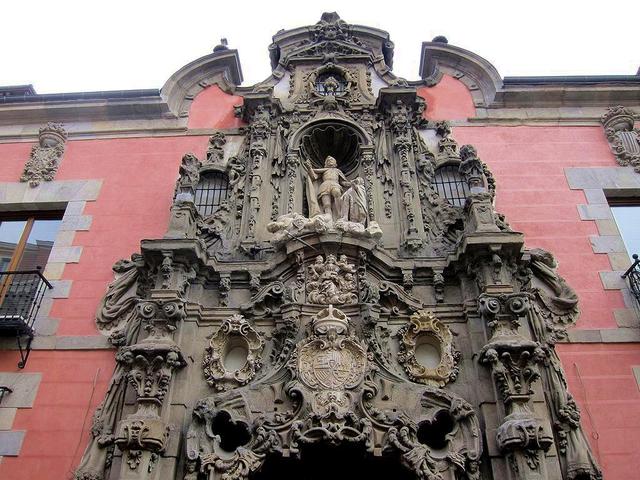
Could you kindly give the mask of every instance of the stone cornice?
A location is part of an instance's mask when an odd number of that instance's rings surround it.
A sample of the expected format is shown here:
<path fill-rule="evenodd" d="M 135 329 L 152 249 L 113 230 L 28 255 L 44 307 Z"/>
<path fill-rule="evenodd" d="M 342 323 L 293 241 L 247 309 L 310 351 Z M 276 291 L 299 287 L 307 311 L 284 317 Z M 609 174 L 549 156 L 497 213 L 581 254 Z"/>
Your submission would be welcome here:
<path fill-rule="evenodd" d="M 491 110 L 516 109 L 549 109 L 549 112 L 541 112 L 540 119 L 544 120 L 552 116 L 559 120 L 573 117 L 572 112 L 554 111 L 552 109 L 564 109 L 590 107 L 599 107 L 604 108 L 615 104 L 640 105 L 640 75 L 561 76 L 507 77 L 502 78 L 495 67 L 487 60 L 472 52 L 443 42 L 423 42 L 422 47 L 419 73 L 423 80 L 431 84 L 438 82 L 443 74 L 448 74 L 462 81 L 470 91 L 480 118 L 504 117 L 507 115 L 486 113 Z M 532 118 L 537 119 L 535 112 Z"/>

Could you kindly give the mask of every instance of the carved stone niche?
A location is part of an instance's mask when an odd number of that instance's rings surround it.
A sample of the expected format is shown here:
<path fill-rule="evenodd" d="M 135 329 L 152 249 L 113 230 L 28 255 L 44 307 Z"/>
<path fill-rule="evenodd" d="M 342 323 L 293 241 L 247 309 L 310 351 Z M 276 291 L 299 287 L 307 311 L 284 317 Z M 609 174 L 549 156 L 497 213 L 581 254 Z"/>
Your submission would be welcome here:
<path fill-rule="evenodd" d="M 460 354 L 453 349 L 453 335 L 447 326 L 435 317 L 433 313 L 425 310 L 421 310 L 410 317 L 410 321 L 398 331 L 400 345 L 398 360 L 412 381 L 436 387 L 444 387 L 448 382 L 456 380 L 459 370 L 457 363 Z"/>
<path fill-rule="evenodd" d="M 220 392 L 245 385 L 252 380 L 262 365 L 262 360 L 261 356 L 265 345 L 264 339 L 249 323 L 243 316 L 236 314 L 225 320 L 221 326 L 212 336 L 203 361 L 203 366 L 205 378 L 208 384 Z"/>

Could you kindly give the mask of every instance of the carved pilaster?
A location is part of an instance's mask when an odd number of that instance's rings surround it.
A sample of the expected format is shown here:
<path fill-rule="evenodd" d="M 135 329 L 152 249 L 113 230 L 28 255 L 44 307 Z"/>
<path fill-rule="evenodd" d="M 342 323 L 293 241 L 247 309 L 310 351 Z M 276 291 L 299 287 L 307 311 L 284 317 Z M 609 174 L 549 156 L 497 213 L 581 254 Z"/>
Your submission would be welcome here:
<path fill-rule="evenodd" d="M 56 173 L 61 159 L 64 153 L 67 137 L 67 133 L 62 124 L 50 122 L 39 130 L 38 143 L 32 147 L 29 159 L 26 163 L 22 174 L 20 178 L 20 182 L 29 182 L 30 187 L 36 187 L 43 181 L 50 181 L 54 179 Z"/>
<path fill-rule="evenodd" d="M 407 228 L 406 232 L 405 245 L 410 249 L 416 249 L 422 247 L 422 241 L 418 235 L 418 227 L 414 203 L 415 193 L 414 182 L 415 168 L 412 164 L 412 153 L 413 149 L 412 134 L 412 127 L 410 122 L 409 109 L 401 100 L 397 100 L 395 104 L 391 107 L 390 113 L 391 117 L 390 123 L 393 134 L 393 147 L 399 157 L 400 179 L 399 181 L 402 195 L 402 204 L 405 212 Z"/>
<path fill-rule="evenodd" d="M 375 220 L 374 199 L 374 189 L 373 185 L 374 179 L 374 155 L 373 148 L 362 148 L 362 163 L 364 168 L 367 196 L 367 209 L 368 221 L 371 222 Z"/>
<path fill-rule="evenodd" d="M 539 344 L 522 336 L 518 331 L 521 318 L 526 315 L 530 307 L 530 296 L 525 293 L 504 295 L 494 295 L 482 294 L 479 298 L 479 312 L 491 331 L 489 340 L 480 353 L 480 362 L 490 368 L 504 407 L 505 416 L 497 430 L 496 439 L 499 450 L 508 457 L 514 478 L 523 479 L 549 479 L 543 454 L 553 445 L 553 438 L 543 424 L 542 420 L 536 417 L 533 408 L 533 385 L 540 377 L 539 367 L 546 361 L 546 354 Z"/>
<path fill-rule="evenodd" d="M 296 181 L 300 164 L 299 156 L 297 152 L 287 154 L 286 163 L 287 161 L 287 175 L 288 179 L 287 198 L 287 214 L 293 214 L 296 210 Z"/>
<path fill-rule="evenodd" d="M 118 353 L 117 360 L 126 373 L 127 380 L 136 393 L 136 412 L 120 421 L 114 443 L 123 451 L 123 460 L 119 479 L 148 479 L 161 453 L 165 450 L 169 435 L 169 426 L 161 416 L 163 404 L 169 388 L 174 370 L 184 367 L 185 363 L 179 347 L 172 341 L 171 334 L 176 329 L 176 324 L 185 317 L 184 304 L 181 300 L 164 301 L 157 300 L 141 302 L 138 306 L 138 311 L 143 320 L 148 336 L 136 344 L 124 347 Z"/>
<path fill-rule="evenodd" d="M 253 114 L 250 130 L 249 157 L 250 161 L 249 172 L 249 216 L 247 224 L 246 240 L 250 242 L 254 240 L 261 206 L 261 189 L 263 181 L 260 171 L 263 164 L 269 154 L 270 148 L 271 124 L 271 115 L 269 110 L 263 105 L 258 105 Z"/>

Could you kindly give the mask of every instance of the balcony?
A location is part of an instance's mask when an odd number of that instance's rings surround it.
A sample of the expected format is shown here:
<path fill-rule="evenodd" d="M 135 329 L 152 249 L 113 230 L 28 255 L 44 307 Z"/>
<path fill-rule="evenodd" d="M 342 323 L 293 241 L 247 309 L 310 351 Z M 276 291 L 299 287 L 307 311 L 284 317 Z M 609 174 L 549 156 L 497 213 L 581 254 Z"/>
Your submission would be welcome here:
<path fill-rule="evenodd" d="M 46 290 L 54 287 L 42 274 L 38 268 L 37 270 L 13 271 L 0 272 L 0 336 L 15 338 L 20 354 L 19 368 L 23 368 L 26 364 L 31 348 L 31 343 L 34 336 L 34 323 L 41 306 Z"/>
<path fill-rule="evenodd" d="M 633 254 L 632 257 L 634 261 L 627 271 L 622 275 L 622 278 L 626 278 L 629 285 L 630 290 L 633 295 L 640 306 L 640 260 L 638 254 Z"/>

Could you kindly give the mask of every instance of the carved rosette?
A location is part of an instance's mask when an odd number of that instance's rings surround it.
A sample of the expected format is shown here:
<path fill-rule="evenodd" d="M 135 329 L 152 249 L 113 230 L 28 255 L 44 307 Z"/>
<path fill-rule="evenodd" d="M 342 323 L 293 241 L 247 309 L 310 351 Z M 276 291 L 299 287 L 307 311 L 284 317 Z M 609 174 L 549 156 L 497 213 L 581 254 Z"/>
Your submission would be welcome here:
<path fill-rule="evenodd" d="M 224 321 L 220 328 L 212 336 L 203 361 L 203 366 L 205 378 L 208 384 L 217 390 L 222 391 L 245 385 L 252 380 L 262 365 L 262 354 L 265 344 L 264 339 L 250 324 L 242 315 L 234 315 Z M 232 360 L 239 364 L 238 368 L 231 369 L 224 362 L 230 361 L 231 356 L 238 356 Z"/>
<path fill-rule="evenodd" d="M 397 332 L 400 339 L 400 348 L 398 356 L 398 361 L 403 367 L 412 381 L 436 387 L 442 387 L 457 377 L 459 369 L 457 365 L 457 359 L 460 355 L 453 349 L 453 335 L 447 326 L 435 317 L 433 313 L 425 310 L 421 310 L 410 317 L 410 321 Z M 440 356 L 439 363 L 434 367 L 425 366 L 416 355 L 417 349 L 424 344 L 430 345 Z"/>
<path fill-rule="evenodd" d="M 38 143 L 32 147 L 29 159 L 25 164 L 24 170 L 20 178 L 20 182 L 29 182 L 30 187 L 36 187 L 43 181 L 53 181 L 65 149 L 65 143 L 67 139 L 67 133 L 62 124 L 50 122 L 39 130 Z"/>

